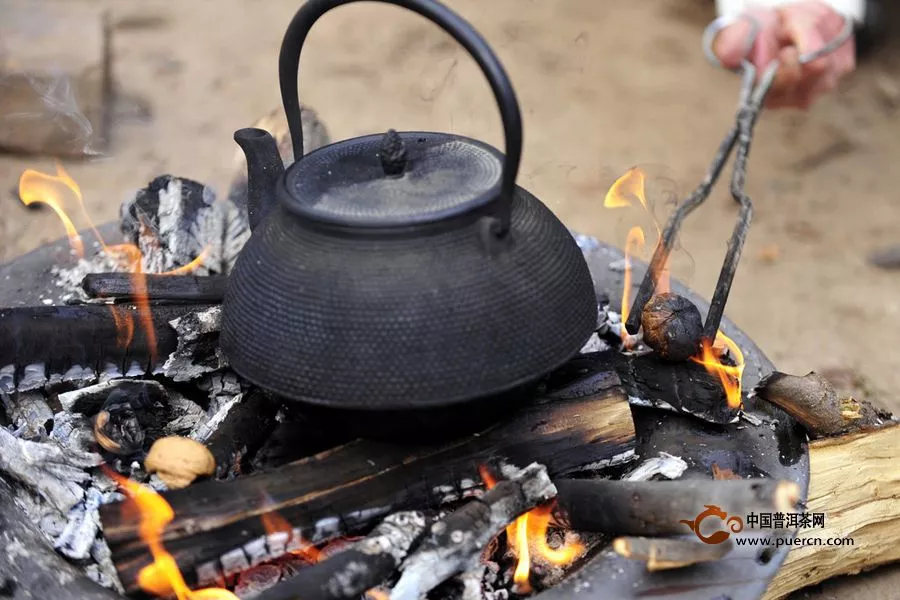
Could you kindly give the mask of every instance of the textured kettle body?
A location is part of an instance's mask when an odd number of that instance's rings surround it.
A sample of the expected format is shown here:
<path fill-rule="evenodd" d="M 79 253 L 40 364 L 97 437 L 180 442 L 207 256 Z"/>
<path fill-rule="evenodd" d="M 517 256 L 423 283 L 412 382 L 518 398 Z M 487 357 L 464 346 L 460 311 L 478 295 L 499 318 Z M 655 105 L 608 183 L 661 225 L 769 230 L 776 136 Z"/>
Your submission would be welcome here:
<path fill-rule="evenodd" d="M 247 379 L 282 396 L 314 403 L 361 409 L 439 406 L 495 394 L 536 379 L 568 360 L 579 350 L 596 325 L 597 312 L 591 277 L 579 248 L 561 222 L 535 197 L 519 188 L 514 201 L 510 231 L 512 243 L 491 252 L 479 236 L 478 219 L 460 220 L 452 226 L 408 235 L 343 235 L 295 220 L 282 206 L 273 210 L 253 234 L 235 264 L 226 296 L 222 345 L 233 366 Z"/>
<path fill-rule="evenodd" d="M 251 235 L 231 272 L 223 306 L 222 348 L 232 368 L 248 380 L 283 397 L 323 407 L 357 410 L 435 409 L 490 398 L 539 380 L 578 352 L 596 326 L 597 309 L 592 280 L 585 259 L 570 233 L 545 205 L 515 183 L 522 151 L 521 115 L 512 85 L 489 45 L 463 19 L 435 0 L 382 0 L 416 12 L 444 29 L 470 53 L 485 75 L 496 98 L 504 128 L 505 153 L 478 140 L 446 133 L 393 131 L 336 142 L 304 156 L 298 84 L 299 53 L 311 27 L 326 11 L 358 0 L 310 0 L 299 8 L 285 35 L 279 59 L 281 91 L 296 161 L 284 171 L 273 138 L 263 130 L 243 129 L 234 135 L 247 157 Z"/>

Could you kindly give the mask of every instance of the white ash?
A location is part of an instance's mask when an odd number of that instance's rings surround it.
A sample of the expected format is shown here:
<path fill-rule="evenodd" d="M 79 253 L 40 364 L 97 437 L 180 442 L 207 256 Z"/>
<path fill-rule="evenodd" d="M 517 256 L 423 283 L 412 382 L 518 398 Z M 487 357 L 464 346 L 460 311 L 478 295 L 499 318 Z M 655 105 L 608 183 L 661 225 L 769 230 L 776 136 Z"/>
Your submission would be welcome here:
<path fill-rule="evenodd" d="M 678 479 L 687 470 L 688 466 L 686 462 L 681 458 L 664 452 L 660 452 L 658 457 L 650 458 L 643 462 L 636 468 L 624 476 L 621 480 L 628 481 L 648 481 L 658 476 L 671 480 Z"/>
<path fill-rule="evenodd" d="M 117 389 L 124 389 L 133 388 L 137 390 L 150 387 L 161 398 L 165 399 L 168 393 L 167 388 L 155 380 L 133 379 L 126 379 L 122 378 L 102 382 L 95 385 L 84 387 L 67 392 L 59 394 L 58 398 L 61 406 L 66 411 L 92 415 L 100 411 L 104 403 L 112 392 Z"/>
<path fill-rule="evenodd" d="M 0 427 L 0 470 L 33 489 L 59 510 L 66 513 L 84 498 L 85 489 L 81 486 L 90 480 L 91 476 L 86 470 L 101 464 L 102 459 L 98 454 L 62 448 L 54 439 L 47 442 L 33 442 L 17 438 L 6 429 Z"/>
<path fill-rule="evenodd" d="M 24 366 L 22 376 L 18 382 L 16 387 L 19 392 L 28 392 L 40 389 L 47 383 L 46 366 L 44 363 L 35 363 Z"/>
<path fill-rule="evenodd" d="M 15 373 L 16 369 L 15 365 L 7 365 L 0 367 L 0 395 L 6 396 L 15 392 L 16 388 L 15 383 Z"/>
<path fill-rule="evenodd" d="M 94 242 L 94 253 L 88 258 L 79 258 L 75 264 L 70 266 L 52 266 L 50 272 L 54 276 L 53 282 L 56 287 L 61 289 L 57 298 L 50 298 L 52 304 L 62 304 L 73 301 L 85 301 L 89 299 L 82 287 L 82 282 L 86 275 L 93 273 L 110 272 L 118 272 L 124 270 L 121 260 L 107 255 L 99 242 Z"/>
<path fill-rule="evenodd" d="M 207 442 L 214 432 L 215 433 L 231 412 L 244 400 L 244 395 L 239 393 L 235 396 L 223 400 L 219 398 L 211 404 L 210 409 L 205 415 L 200 418 L 199 423 L 189 437 L 201 443 Z"/>
<path fill-rule="evenodd" d="M 619 466 L 635 460 L 636 456 L 634 449 L 630 449 L 621 453 L 617 454 L 610 458 L 592 462 L 572 471 L 572 474 L 585 475 L 596 475 L 609 468 Z"/>
<path fill-rule="evenodd" d="M 580 350 L 580 354 L 584 354 L 596 352 L 601 352 L 609 350 L 610 346 L 596 333 L 594 333 Z"/>
<path fill-rule="evenodd" d="M 183 435 L 194 430 L 206 414 L 203 408 L 198 404 L 192 400 L 171 389 L 168 391 L 169 397 L 169 404 L 171 408 L 172 414 L 179 415 L 167 423 L 164 428 L 165 435 Z"/>
<path fill-rule="evenodd" d="M 100 522 L 98 509 L 103 500 L 102 494 L 93 487 L 87 490 L 85 499 L 70 510 L 67 516 L 67 523 L 63 531 L 54 542 L 54 548 L 66 557 L 76 560 L 83 560 L 89 557 L 94 543 L 100 530 Z"/>

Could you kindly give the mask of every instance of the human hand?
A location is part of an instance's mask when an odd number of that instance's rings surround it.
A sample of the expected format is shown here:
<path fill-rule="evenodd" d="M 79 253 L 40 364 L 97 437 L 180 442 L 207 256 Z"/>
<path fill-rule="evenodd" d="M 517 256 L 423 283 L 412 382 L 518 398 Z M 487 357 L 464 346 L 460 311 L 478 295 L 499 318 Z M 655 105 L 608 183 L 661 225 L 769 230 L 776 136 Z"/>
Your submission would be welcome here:
<path fill-rule="evenodd" d="M 818 50 L 839 35 L 845 26 L 844 17 L 821 0 L 803 0 L 775 8 L 754 7 L 745 12 L 760 24 L 754 45 L 747 59 L 761 71 L 774 59 L 781 60 L 781 66 L 766 101 L 766 106 L 773 108 L 809 108 L 819 96 L 834 89 L 840 78 L 855 70 L 855 50 L 852 38 L 835 51 L 803 65 L 799 62 L 800 55 Z M 713 50 L 723 65 L 729 68 L 738 68 L 744 57 L 747 41 L 754 28 L 749 19 L 742 19 L 721 31 L 713 45 Z"/>

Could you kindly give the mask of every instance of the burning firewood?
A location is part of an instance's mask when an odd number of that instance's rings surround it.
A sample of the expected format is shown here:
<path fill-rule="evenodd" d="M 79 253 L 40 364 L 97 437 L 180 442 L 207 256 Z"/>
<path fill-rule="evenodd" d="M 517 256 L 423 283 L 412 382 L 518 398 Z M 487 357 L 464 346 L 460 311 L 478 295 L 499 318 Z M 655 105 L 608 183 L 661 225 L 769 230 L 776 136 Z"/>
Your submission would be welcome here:
<path fill-rule="evenodd" d="M 673 293 L 662 293 L 652 297 L 644 307 L 642 317 L 643 339 L 646 344 L 655 350 L 659 358 L 676 362 L 684 361 L 698 354 L 703 331 L 702 317 L 697 307 L 688 299 Z"/>
<path fill-rule="evenodd" d="M 831 383 L 816 373 L 812 372 L 802 377 L 775 372 L 760 382 L 755 391 L 757 396 L 780 407 L 802 424 L 814 438 L 833 436 L 868 429 L 877 428 L 890 418 L 889 414 L 875 407 L 866 400 L 859 401 L 853 398 L 840 398 Z"/>
<path fill-rule="evenodd" d="M 258 596 L 256 600 L 292 600 L 299 597 L 305 600 L 340 600 L 357 598 L 367 590 L 377 586 L 393 574 L 407 555 L 410 549 L 421 539 L 426 527 L 426 518 L 420 512 L 399 512 L 386 517 L 367 537 L 335 555 L 315 565 L 302 569 L 294 576 Z"/>
<path fill-rule="evenodd" d="M 176 514 L 166 533 L 166 546 L 190 582 L 205 577 L 202 573 L 222 571 L 223 555 L 237 552 L 249 565 L 245 550 L 258 542 L 264 555 L 270 545 L 260 516 L 277 510 L 303 538 L 315 544 L 365 529 L 391 512 L 433 506 L 463 498 L 480 488 L 478 467 L 502 457 L 519 464 L 544 463 L 552 477 L 580 472 L 587 466 L 595 472 L 600 466 L 624 462 L 633 457 L 634 430 L 626 397 L 615 387 L 618 381 L 612 373 L 606 390 L 586 397 L 532 403 L 486 431 L 447 443 L 414 447 L 359 440 L 269 472 L 225 482 L 208 481 L 163 494 Z M 116 567 L 126 590 L 134 590 L 136 575 L 150 559 L 134 522 L 119 504 L 101 506 L 101 517 Z"/>
<path fill-rule="evenodd" d="M 184 302 L 216 303 L 221 301 L 223 297 L 227 278 L 220 275 L 197 276 L 188 274 L 179 275 L 145 274 L 142 292 L 152 301 L 161 300 Z M 82 283 L 82 287 L 87 295 L 92 298 L 135 299 L 134 274 L 113 272 L 111 273 L 93 273 L 86 275 Z"/>
<path fill-rule="evenodd" d="M 152 321 L 152 334 L 148 335 L 143 327 L 135 327 L 127 344 L 123 344 L 119 316 L 138 314 L 137 305 L 117 305 L 117 314 L 108 306 L 83 305 L 79 306 L 52 306 L 0 309 L 0 338 L 6 342 L 0 345 L 0 367 L 13 366 L 14 376 L 10 382 L 10 391 L 18 386 L 27 365 L 42 365 L 43 382 L 74 378 L 87 379 L 86 383 L 92 383 L 108 368 L 113 376 L 140 375 L 156 370 L 178 346 L 178 335 L 168 322 L 195 311 L 200 311 L 209 307 L 194 304 L 184 305 L 150 306 L 145 321 Z"/>
<path fill-rule="evenodd" d="M 475 566 L 480 559 L 481 553 L 490 540 L 500 533 L 520 515 L 553 497 L 556 491 L 543 466 L 533 464 L 521 470 L 509 469 L 505 470 L 508 479 L 498 483 L 480 498 L 473 500 L 431 526 L 429 535 L 401 567 L 401 576 L 391 593 L 391 600 L 417 600 L 444 581 Z"/>
<path fill-rule="evenodd" d="M 718 544 L 706 544 L 690 538 L 658 538 L 636 537 L 621 537 L 614 540 L 612 544 L 612 549 L 622 557 L 646 562 L 647 569 L 652 572 L 669 569 L 681 568 L 699 563 L 716 561 L 724 557 L 730 552 L 734 545 L 730 539 Z"/>
<path fill-rule="evenodd" d="M 800 487 L 794 482 L 767 479 L 727 480 L 722 481 L 701 479 L 638 482 L 634 481 L 560 479 L 555 481 L 558 491 L 555 517 L 560 524 L 577 531 L 595 531 L 618 535 L 651 536 L 680 535 L 688 532 L 688 526 L 682 521 L 694 518 L 700 506 L 713 505 L 730 515 L 744 515 L 754 512 L 790 512 L 796 508 L 800 500 Z"/>

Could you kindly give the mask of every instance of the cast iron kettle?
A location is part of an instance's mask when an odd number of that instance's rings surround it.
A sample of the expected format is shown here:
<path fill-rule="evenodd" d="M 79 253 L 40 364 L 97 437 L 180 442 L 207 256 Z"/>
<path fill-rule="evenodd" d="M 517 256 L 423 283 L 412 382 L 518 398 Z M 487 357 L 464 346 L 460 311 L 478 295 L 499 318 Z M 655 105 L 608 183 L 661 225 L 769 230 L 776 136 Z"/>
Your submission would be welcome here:
<path fill-rule="evenodd" d="M 272 135 L 261 129 L 239 129 L 234 137 L 247 156 L 251 235 L 231 272 L 223 306 L 222 348 L 233 369 L 252 383 L 283 397 L 329 408 L 383 411 L 443 407 L 495 396 L 536 381 L 577 354 L 596 326 L 596 298 L 587 264 L 570 233 L 546 206 L 515 183 L 522 147 L 521 114 L 508 76 L 483 38 L 460 16 L 433 0 L 381 0 L 414 11 L 443 28 L 471 54 L 486 76 L 498 102 L 505 131 L 506 155 L 480 141 L 448 133 L 392 131 L 333 143 L 304 156 L 297 82 L 301 48 L 312 26 L 327 10 L 359 0 L 309 0 L 297 12 L 285 34 L 279 57 L 280 87 L 296 160 L 285 172 Z"/>

